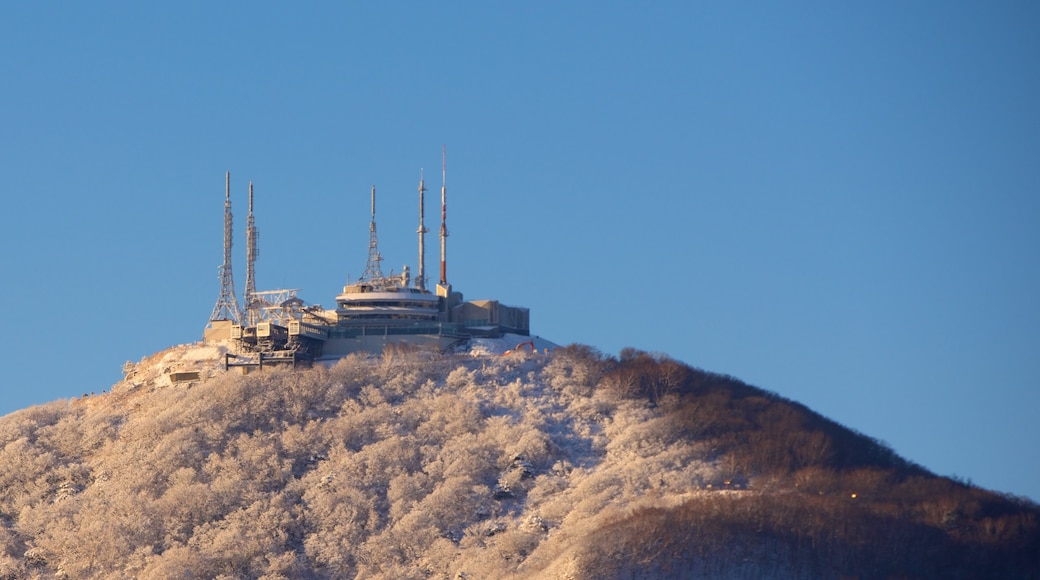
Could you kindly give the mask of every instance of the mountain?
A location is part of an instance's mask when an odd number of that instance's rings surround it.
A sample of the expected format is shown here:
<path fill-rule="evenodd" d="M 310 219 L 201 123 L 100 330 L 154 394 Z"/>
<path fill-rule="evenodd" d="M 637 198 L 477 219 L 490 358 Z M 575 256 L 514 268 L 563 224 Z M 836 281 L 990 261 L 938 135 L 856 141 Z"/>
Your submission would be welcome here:
<path fill-rule="evenodd" d="M 626 349 L 616 358 L 578 344 L 546 352 L 450 355 L 392 347 L 379 356 L 350 355 L 332 366 L 303 369 L 270 368 L 244 375 L 225 371 L 222 347 L 187 344 L 125 366 L 126 378 L 108 392 L 38 406 L 0 417 L 0 578 L 1040 578 L 1040 506 L 932 474 L 872 440 L 793 402 L 735 379 L 695 369 L 665 356 Z"/>

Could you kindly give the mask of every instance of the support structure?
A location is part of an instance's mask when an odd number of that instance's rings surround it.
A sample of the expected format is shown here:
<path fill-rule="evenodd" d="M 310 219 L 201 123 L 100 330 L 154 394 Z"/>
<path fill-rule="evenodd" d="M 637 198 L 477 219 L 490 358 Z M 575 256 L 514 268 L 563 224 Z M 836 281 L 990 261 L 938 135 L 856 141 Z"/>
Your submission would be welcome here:
<path fill-rule="evenodd" d="M 424 183 L 422 170 L 418 189 L 419 193 L 419 226 L 417 232 L 419 237 L 418 240 L 418 272 L 415 282 L 415 286 L 421 290 L 426 290 L 425 259 L 425 235 L 428 231 L 424 225 L 424 194 L 426 190 Z"/>
<path fill-rule="evenodd" d="M 246 316 L 250 325 L 255 324 L 259 321 L 256 305 L 255 263 L 259 253 L 258 246 L 258 232 L 255 226 L 253 210 L 253 183 L 249 181 L 249 199 L 246 234 L 247 252 L 247 264 L 244 297 L 244 304 L 246 311 Z"/>
<path fill-rule="evenodd" d="M 241 320 L 241 311 L 238 304 L 233 279 L 232 256 L 233 224 L 230 197 L 230 172 L 226 172 L 226 188 L 224 220 L 224 253 L 223 264 L 219 267 L 221 284 L 219 296 L 209 321 L 231 321 L 237 323 Z"/>
<path fill-rule="evenodd" d="M 293 320 L 301 318 L 304 304 L 297 296 L 299 289 L 279 289 L 254 292 L 252 296 L 253 300 L 251 305 L 252 311 L 250 315 L 250 325 L 255 325 L 265 321 L 285 327 Z"/>
<path fill-rule="evenodd" d="M 225 353 L 224 369 L 226 372 L 232 368 L 242 368 L 244 373 L 248 373 L 252 368 L 262 372 L 265 362 L 268 366 L 275 365 L 283 365 L 288 364 L 291 368 L 295 369 L 298 363 L 310 364 L 310 359 L 302 358 L 299 353 L 295 351 L 275 352 L 261 352 L 250 355 L 237 355 L 229 353 Z"/>
<path fill-rule="evenodd" d="M 379 252 L 375 216 L 376 207 L 375 204 L 375 186 L 373 185 L 371 191 L 371 210 L 370 237 L 368 257 L 366 269 L 361 278 L 363 280 L 371 282 L 379 280 L 384 277 L 381 271 L 380 264 L 382 258 Z"/>

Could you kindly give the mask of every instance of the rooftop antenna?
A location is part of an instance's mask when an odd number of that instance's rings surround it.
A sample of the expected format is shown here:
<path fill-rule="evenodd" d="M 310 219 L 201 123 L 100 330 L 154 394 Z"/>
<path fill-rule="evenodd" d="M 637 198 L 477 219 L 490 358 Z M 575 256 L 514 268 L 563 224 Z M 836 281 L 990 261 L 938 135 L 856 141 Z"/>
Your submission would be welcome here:
<path fill-rule="evenodd" d="M 418 190 L 419 192 L 419 226 L 417 232 L 419 237 L 418 240 L 419 245 L 418 248 L 419 254 L 418 271 L 416 279 L 416 287 L 421 290 L 425 290 L 426 279 L 425 272 L 425 235 L 428 231 L 424 225 L 424 193 L 426 189 L 424 185 L 423 172 L 421 168 Z"/>
<path fill-rule="evenodd" d="M 378 250 L 378 245 L 375 216 L 375 186 L 373 185 L 371 189 L 371 212 L 370 237 L 368 259 L 365 272 L 360 279 L 371 282 L 384 278 L 380 268 L 381 256 Z"/>
<path fill-rule="evenodd" d="M 446 240 L 448 233 L 446 226 L 446 145 L 442 145 L 442 177 L 441 200 L 441 215 L 442 219 L 440 229 L 440 253 L 441 257 L 440 268 L 440 285 L 444 286 L 448 286 L 446 275 Z"/>
<path fill-rule="evenodd" d="M 247 311 L 248 321 L 250 325 L 258 323 L 258 314 L 255 303 L 256 286 L 255 281 L 255 262 L 259 254 L 258 245 L 258 232 L 255 226 L 253 210 L 253 183 L 249 181 L 249 199 L 246 234 L 247 252 L 247 264 L 244 300 L 244 305 Z"/>
<path fill-rule="evenodd" d="M 232 262 L 232 240 L 233 236 L 232 215 L 230 197 L 230 174 L 229 170 L 226 174 L 226 192 L 224 208 L 224 254 L 223 263 L 219 268 L 221 283 L 220 293 L 217 302 L 211 315 L 210 321 L 228 320 L 237 323 L 242 319 L 234 288 Z"/>

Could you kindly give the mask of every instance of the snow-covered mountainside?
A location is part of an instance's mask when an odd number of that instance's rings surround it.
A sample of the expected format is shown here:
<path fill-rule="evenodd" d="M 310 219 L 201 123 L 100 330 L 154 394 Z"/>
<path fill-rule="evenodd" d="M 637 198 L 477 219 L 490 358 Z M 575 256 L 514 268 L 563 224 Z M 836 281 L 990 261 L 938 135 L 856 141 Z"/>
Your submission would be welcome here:
<path fill-rule="evenodd" d="M 1040 564 L 1038 506 L 931 475 L 875 441 L 830 422 L 800 405 L 726 377 L 705 373 L 664 357 L 627 349 L 616 359 L 579 344 L 553 350 L 515 348 L 506 341 L 451 355 L 390 348 L 381 356 L 355 356 L 309 369 L 267 369 L 246 375 L 224 371 L 222 347 L 178 346 L 126 367 L 126 379 L 106 393 L 25 409 L 0 420 L 0 578 L 574 578 L 1037 577 Z"/>

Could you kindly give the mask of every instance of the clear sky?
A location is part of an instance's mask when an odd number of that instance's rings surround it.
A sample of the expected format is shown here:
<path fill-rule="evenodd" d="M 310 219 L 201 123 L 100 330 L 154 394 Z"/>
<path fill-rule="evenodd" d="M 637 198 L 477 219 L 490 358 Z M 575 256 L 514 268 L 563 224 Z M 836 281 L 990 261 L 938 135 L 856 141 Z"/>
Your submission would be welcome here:
<path fill-rule="evenodd" d="M 225 171 L 230 171 L 236 220 L 235 273 L 239 293 L 244 285 L 246 183 L 254 181 L 260 244 L 257 279 L 260 289 L 299 288 L 303 299 L 330 307 L 343 282 L 362 273 L 367 255 L 369 186 L 377 185 L 383 270 L 416 264 L 417 184 L 421 168 L 436 198 L 442 143 L 448 149 L 448 279 L 467 296 L 530 307 L 533 332 L 559 343 L 582 342 L 614 354 L 627 345 L 662 353 L 779 393 L 891 445 L 897 452 L 940 474 L 964 477 L 981 486 L 1040 499 L 1040 7 L 1034 2 L 684 2 L 378 3 L 169 2 L 5 3 L 0 7 L 0 300 L 5 308 L 0 413 L 107 388 L 118 380 L 122 363 L 199 338 L 218 295 Z M 436 231 L 436 203 L 426 212 Z"/>

